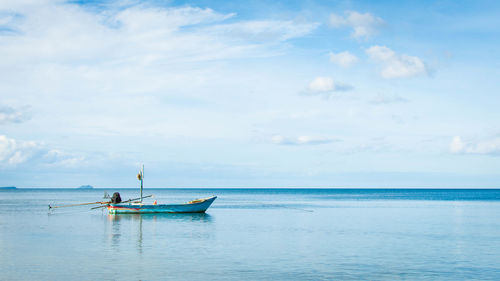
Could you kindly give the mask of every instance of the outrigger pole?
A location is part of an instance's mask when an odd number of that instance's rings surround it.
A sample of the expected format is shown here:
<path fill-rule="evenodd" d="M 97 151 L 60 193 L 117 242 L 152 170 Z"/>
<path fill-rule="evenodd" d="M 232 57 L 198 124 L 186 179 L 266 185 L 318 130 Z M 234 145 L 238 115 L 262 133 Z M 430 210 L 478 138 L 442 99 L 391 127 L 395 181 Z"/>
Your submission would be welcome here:
<path fill-rule="evenodd" d="M 70 207 L 86 205 L 99 204 L 106 204 L 110 203 L 110 201 L 108 202 L 92 202 L 88 203 L 72 204 L 68 205 L 54 206 L 49 205 L 49 209 L 57 208 Z"/>
<path fill-rule="evenodd" d="M 108 203 L 105 203 L 101 206 L 99 206 L 91 208 L 91 210 L 100 208 L 107 207 L 110 202 L 106 202 Z M 135 199 L 131 199 L 121 202 L 122 203 L 127 203 L 141 199 L 139 198 L 133 198 Z M 150 195 L 146 196 L 142 197 L 142 198 L 146 198 L 153 197 L 153 195 Z"/>

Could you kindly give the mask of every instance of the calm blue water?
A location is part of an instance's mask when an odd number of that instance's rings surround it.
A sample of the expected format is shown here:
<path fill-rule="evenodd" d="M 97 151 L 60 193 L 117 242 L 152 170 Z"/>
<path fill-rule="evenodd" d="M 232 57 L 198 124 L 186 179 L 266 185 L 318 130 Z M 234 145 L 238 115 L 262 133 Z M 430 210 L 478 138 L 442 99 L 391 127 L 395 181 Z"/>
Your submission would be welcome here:
<path fill-rule="evenodd" d="M 0 191 L 0 280 L 329 280 L 333 279 L 406 280 L 500 280 L 500 190 L 404 190 L 245 189 L 152 189 L 144 194 L 154 194 L 159 203 L 175 203 L 212 195 L 219 197 L 206 214 L 124 215 L 109 216 L 105 210 L 89 211 L 88 207 L 60 209 L 48 214 L 48 204 L 69 204 L 101 200 L 104 190 L 111 194 L 117 189 L 96 189 L 87 191 L 70 189 L 20 189 L 12 191 Z M 138 197 L 137 189 L 120 189 L 123 199 Z"/>

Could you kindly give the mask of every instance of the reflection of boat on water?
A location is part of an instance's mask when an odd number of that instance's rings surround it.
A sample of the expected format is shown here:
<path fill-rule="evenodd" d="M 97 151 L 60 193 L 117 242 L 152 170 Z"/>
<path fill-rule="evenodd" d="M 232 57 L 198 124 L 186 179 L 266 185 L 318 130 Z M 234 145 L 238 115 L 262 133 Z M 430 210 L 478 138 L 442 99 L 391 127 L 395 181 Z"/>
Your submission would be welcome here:
<path fill-rule="evenodd" d="M 139 255 L 142 255 L 144 247 L 148 247 L 157 242 L 159 237 L 164 237 L 167 235 L 178 235 L 194 237 L 210 237 L 213 233 L 208 226 L 212 223 L 214 218 L 207 213 L 147 213 L 145 214 L 135 213 L 117 215 L 113 214 L 106 214 L 107 221 L 105 235 L 113 252 L 121 252 L 125 247 L 135 246 Z M 198 231 L 191 231 L 196 228 Z M 171 230 L 174 227 L 176 231 Z"/>
<path fill-rule="evenodd" d="M 150 204 L 144 204 L 135 202 L 125 203 L 119 203 L 115 204 L 111 203 L 107 207 L 110 214 L 114 214 L 139 213 L 143 214 L 150 213 L 203 213 L 209 208 L 212 202 L 218 197 L 214 196 L 212 197 L 196 200 L 183 204 L 156 204 L 158 205 Z"/>
<path fill-rule="evenodd" d="M 212 217 L 207 213 L 141 213 L 131 213 L 127 214 L 125 213 L 120 215 L 108 214 L 107 216 L 109 221 L 117 222 L 124 221 L 144 221 L 164 221 L 187 222 L 196 222 L 207 223 L 212 222 Z"/>

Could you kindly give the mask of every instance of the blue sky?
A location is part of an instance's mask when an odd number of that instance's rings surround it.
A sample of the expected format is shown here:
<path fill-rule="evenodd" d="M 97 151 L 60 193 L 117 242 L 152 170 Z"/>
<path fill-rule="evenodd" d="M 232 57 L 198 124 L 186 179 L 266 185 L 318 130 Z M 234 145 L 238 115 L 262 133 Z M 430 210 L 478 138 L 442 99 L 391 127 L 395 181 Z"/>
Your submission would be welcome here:
<path fill-rule="evenodd" d="M 88 184 L 98 187 L 132 187 L 137 185 L 135 174 L 143 162 L 146 167 L 146 186 L 151 187 L 500 187 L 500 122 L 498 79 L 500 75 L 500 10 L 498 1 L 333 1 L 232 1 L 25 1 L 0 1 L 0 186 L 37 187 L 72 187 Z"/>

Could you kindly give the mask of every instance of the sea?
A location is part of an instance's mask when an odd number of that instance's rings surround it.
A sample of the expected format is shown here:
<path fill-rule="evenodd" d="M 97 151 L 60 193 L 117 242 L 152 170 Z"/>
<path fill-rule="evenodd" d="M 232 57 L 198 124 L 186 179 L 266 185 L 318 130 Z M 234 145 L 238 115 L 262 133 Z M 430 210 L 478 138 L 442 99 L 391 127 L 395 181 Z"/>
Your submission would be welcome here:
<path fill-rule="evenodd" d="M 219 196 L 205 214 L 179 214 L 109 215 L 104 208 L 91 210 L 92 205 L 49 210 L 49 204 L 53 206 L 101 201 L 105 193 L 120 192 L 122 199 L 139 197 L 138 189 L 92 189 L 88 190 L 51 188 L 41 189 L 20 188 L 0 191 L 0 280 L 500 280 L 500 189 L 268 189 L 183 189 L 179 188 L 145 189 L 144 195 L 153 194 L 158 203 L 179 203 L 214 195 Z"/>

